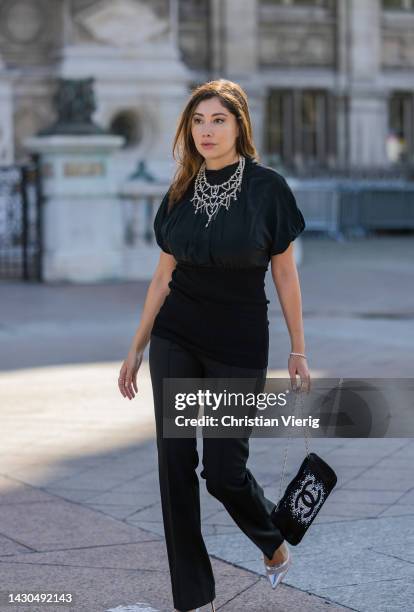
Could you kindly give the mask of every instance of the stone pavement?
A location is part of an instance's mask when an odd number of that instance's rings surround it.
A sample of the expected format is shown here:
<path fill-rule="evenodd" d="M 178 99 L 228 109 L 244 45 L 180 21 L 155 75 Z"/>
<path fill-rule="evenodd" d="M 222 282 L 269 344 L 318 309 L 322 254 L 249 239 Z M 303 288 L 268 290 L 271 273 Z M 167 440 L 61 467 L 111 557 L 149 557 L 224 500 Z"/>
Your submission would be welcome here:
<path fill-rule="evenodd" d="M 118 370 L 139 319 L 147 282 L 75 286 L 66 284 L 42 285 L 0 282 L 0 418 L 0 611 L 15 611 L 132 612 L 167 612 L 173 608 L 161 517 L 151 386 L 146 358 L 138 376 L 139 394 L 132 402 L 120 397 L 116 385 Z M 412 474 L 414 446 L 411 438 L 380 439 L 312 439 L 310 445 L 332 465 L 339 476 L 337 486 L 300 545 L 292 548 L 293 564 L 283 583 L 273 592 L 261 569 L 261 554 L 232 521 L 219 502 L 206 492 L 204 479 L 200 478 L 203 531 L 216 576 L 217 610 L 254 612 L 349 609 L 375 612 L 409 610 L 414 594 L 414 484 Z M 413 369 L 414 315 L 413 268 L 414 240 L 410 237 L 380 237 L 341 243 L 304 236 L 305 259 L 300 269 L 307 351 L 312 376 L 411 377 Z M 277 439 L 253 438 L 248 465 L 271 499 L 277 498 L 284 447 Z M 269 274 L 267 286 L 270 301 L 271 346 L 268 376 L 285 376 L 289 340 Z M 7 592 L 73 593 L 73 604 L 7 605 Z M 305 452 L 302 439 L 291 439 L 286 479 L 294 474 Z M 201 464 L 202 440 L 197 440 Z"/>

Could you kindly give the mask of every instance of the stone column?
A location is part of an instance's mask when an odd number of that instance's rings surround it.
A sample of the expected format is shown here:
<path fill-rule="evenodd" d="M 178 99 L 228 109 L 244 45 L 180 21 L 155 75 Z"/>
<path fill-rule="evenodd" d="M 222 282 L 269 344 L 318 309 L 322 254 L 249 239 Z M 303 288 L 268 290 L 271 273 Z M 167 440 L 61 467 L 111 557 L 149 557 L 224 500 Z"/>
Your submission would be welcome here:
<path fill-rule="evenodd" d="M 13 163 L 14 159 L 13 106 L 13 94 L 12 90 L 11 79 L 0 56 L 0 59 L 0 140 L 0 165 L 4 165 Z"/>
<path fill-rule="evenodd" d="M 347 133 L 348 141 L 348 161 L 352 166 L 367 167 L 387 164 L 386 145 L 388 118 L 387 96 L 383 92 L 380 82 L 381 70 L 381 14 L 382 8 L 380 0 L 350 0 L 345 3 L 339 3 L 340 17 L 342 21 L 342 30 L 347 30 L 347 45 L 339 44 L 339 76 L 342 89 L 346 90 L 348 101 Z"/>
<path fill-rule="evenodd" d="M 123 239 L 121 210 L 112 165 L 113 153 L 122 146 L 123 138 L 115 135 L 61 135 L 39 136 L 27 139 L 24 144 L 30 151 L 41 154 L 44 199 L 43 216 L 44 253 L 43 268 L 45 281 L 59 281 L 86 282 L 105 281 L 123 278 Z"/>
<path fill-rule="evenodd" d="M 219 78 L 224 75 L 224 55 L 223 51 L 224 41 L 224 6 L 222 0 L 210 0 L 210 10 L 209 37 L 210 35 L 209 45 L 211 57 L 210 58 L 210 76 L 211 80 Z"/>
<path fill-rule="evenodd" d="M 220 2 L 213 0 L 212 5 L 212 29 L 214 37 L 213 56 L 214 78 L 224 77 L 239 83 L 243 88 L 248 96 L 255 143 L 259 151 L 262 149 L 265 113 L 266 91 L 256 78 L 257 70 L 257 0 L 242 3 L 238 0 L 224 0 Z"/>
<path fill-rule="evenodd" d="M 223 0 L 222 18 L 225 20 L 222 26 L 224 34 L 223 39 L 223 65 L 227 78 L 234 80 L 240 77 L 254 74 L 257 68 L 257 59 L 256 55 L 257 39 L 257 11 L 256 0 L 252 0 L 248 2 L 241 2 L 238 0 Z"/>

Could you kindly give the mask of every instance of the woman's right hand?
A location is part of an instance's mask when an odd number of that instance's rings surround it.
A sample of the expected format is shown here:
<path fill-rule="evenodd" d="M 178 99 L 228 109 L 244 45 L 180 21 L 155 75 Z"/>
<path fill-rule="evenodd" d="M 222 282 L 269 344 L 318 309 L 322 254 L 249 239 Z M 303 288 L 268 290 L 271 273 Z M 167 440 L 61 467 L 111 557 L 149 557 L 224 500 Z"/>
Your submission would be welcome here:
<path fill-rule="evenodd" d="M 143 354 L 143 350 L 138 351 L 130 350 L 127 357 L 124 361 L 121 367 L 118 380 L 118 386 L 123 397 L 128 397 L 128 399 L 132 399 L 138 391 L 137 382 L 137 374 L 142 362 Z"/>

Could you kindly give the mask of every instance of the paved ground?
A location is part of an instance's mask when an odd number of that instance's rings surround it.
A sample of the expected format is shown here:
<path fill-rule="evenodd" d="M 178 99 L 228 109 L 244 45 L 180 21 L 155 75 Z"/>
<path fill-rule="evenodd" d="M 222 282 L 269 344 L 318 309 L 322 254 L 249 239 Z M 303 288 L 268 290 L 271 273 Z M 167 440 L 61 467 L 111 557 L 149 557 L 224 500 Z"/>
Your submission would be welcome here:
<path fill-rule="evenodd" d="M 132 403 L 118 395 L 115 378 L 140 316 L 146 282 L 75 286 L 62 284 L 41 286 L 0 282 L 0 396 L 1 400 L 0 471 L 0 610 L 99 612 L 166 611 L 173 610 L 160 511 L 151 387 L 146 359 L 138 376 L 139 394 Z M 201 478 L 203 530 L 216 577 L 217 609 L 225 611 L 356 610 L 383 612 L 409 610 L 414 593 L 414 484 L 412 474 L 414 443 L 409 437 L 382 439 L 312 439 L 312 446 L 336 469 L 339 483 L 299 547 L 292 547 L 293 565 L 281 586 L 273 593 L 261 568 L 261 554 L 237 528 L 218 501 L 207 494 Z M 304 236 L 305 261 L 300 269 L 307 349 L 312 376 L 412 377 L 414 332 L 413 237 L 384 237 L 340 243 Z M 271 499 L 276 499 L 284 447 L 278 439 L 252 439 L 249 466 Z M 271 299 L 271 348 L 269 375 L 284 375 L 289 342 L 270 277 L 267 296 Z M 7 592 L 72 592 L 74 604 L 6 605 Z M 289 475 L 296 471 L 304 451 L 302 439 L 292 439 L 288 461 Z"/>

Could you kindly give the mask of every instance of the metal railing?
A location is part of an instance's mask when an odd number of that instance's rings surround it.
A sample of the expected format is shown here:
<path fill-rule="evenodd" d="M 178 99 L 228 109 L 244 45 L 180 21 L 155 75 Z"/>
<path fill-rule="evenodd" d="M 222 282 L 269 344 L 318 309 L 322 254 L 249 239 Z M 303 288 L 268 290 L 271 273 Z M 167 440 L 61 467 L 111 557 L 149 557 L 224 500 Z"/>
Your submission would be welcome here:
<path fill-rule="evenodd" d="M 0 166 L 0 278 L 42 281 L 42 197 L 39 159 L 35 156 L 31 162 L 7 166 Z"/>
<path fill-rule="evenodd" d="M 297 199 L 298 204 L 305 218 L 307 230 L 315 230 L 325 232 L 337 239 L 348 237 L 352 235 L 364 235 L 375 230 L 414 230 L 414 182 L 402 179 L 374 180 L 340 179 L 319 179 L 307 180 L 286 177 Z"/>

